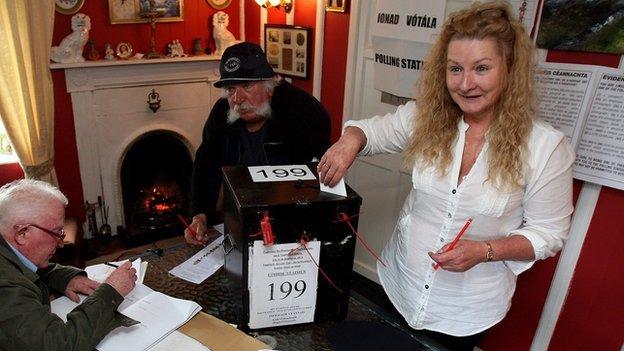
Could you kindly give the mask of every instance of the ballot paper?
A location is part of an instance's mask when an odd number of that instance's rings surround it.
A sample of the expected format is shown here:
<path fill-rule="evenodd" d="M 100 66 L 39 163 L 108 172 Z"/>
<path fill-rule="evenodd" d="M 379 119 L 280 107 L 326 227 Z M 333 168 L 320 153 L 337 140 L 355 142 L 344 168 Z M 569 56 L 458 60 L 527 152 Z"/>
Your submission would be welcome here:
<path fill-rule="evenodd" d="M 320 191 L 326 192 L 346 197 L 347 195 L 346 188 L 344 180 L 344 178 L 342 178 L 334 187 L 330 187 L 326 185 L 325 185 L 319 181 L 320 187 Z"/>
<path fill-rule="evenodd" d="M 189 259 L 169 271 L 172 275 L 193 283 L 197 284 L 201 283 L 217 271 L 221 267 L 223 266 L 225 257 L 222 245 L 224 237 L 220 236 L 205 247 Z"/>
<path fill-rule="evenodd" d="M 249 327 L 253 329 L 312 322 L 314 318 L 318 283 L 318 268 L 320 249 L 320 241 L 311 241 L 306 244 L 307 250 L 299 243 L 292 243 L 269 245 L 264 245 L 262 241 L 254 241 L 254 247 L 250 248 L 248 285 L 250 297 L 249 308 L 250 312 Z"/>
<path fill-rule="evenodd" d="M 117 269 L 115 266 L 120 266 L 129 260 L 125 260 L 123 261 L 108 262 L 113 266 L 103 263 L 90 266 L 86 267 L 85 271 L 90 279 L 103 283 L 113 271 Z M 143 262 L 139 257 L 132 262 L 132 267 L 136 270 L 137 274 L 137 283 L 143 283 L 143 281 L 147 267 L 147 262 Z"/>

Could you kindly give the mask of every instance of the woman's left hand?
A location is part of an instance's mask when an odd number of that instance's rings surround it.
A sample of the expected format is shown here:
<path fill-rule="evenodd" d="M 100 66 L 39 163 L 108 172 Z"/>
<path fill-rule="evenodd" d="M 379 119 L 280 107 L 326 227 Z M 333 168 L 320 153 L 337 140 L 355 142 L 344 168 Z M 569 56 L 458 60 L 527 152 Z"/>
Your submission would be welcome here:
<path fill-rule="evenodd" d="M 441 248 L 437 253 L 429 252 L 429 256 L 445 270 L 456 272 L 463 272 L 468 270 L 478 264 L 485 261 L 487 247 L 485 243 L 481 241 L 463 240 L 459 240 L 453 249 L 447 252 L 444 252 L 450 244 L 448 244 Z"/>

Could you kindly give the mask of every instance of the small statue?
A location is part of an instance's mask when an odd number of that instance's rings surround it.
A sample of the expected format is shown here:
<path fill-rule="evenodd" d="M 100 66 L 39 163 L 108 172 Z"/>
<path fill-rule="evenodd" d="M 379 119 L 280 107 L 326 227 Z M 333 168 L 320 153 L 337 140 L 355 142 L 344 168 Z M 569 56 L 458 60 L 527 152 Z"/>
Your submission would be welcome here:
<path fill-rule="evenodd" d="M 98 60 L 100 55 L 96 48 L 96 45 L 95 40 L 91 39 L 88 41 L 89 47 L 89 49 L 87 55 L 87 59 L 92 61 L 97 60 Z"/>
<path fill-rule="evenodd" d="M 113 49 L 112 48 L 110 43 L 106 43 L 105 46 L 105 55 L 104 59 L 107 60 L 115 60 L 115 53 Z"/>
<path fill-rule="evenodd" d="M 71 33 L 62 40 L 59 46 L 53 46 L 51 49 L 51 60 L 55 62 L 62 63 L 84 62 L 85 60 L 82 55 L 84 46 L 87 42 L 89 37 L 89 31 L 91 27 L 90 17 L 82 13 L 78 13 L 72 17 L 71 25 L 73 32 Z"/>
<path fill-rule="evenodd" d="M 202 46 L 202 42 L 201 38 L 195 38 L 193 41 L 193 55 L 202 55 L 204 54 L 204 50 Z"/>
<path fill-rule="evenodd" d="M 235 44 L 240 42 L 234 36 L 227 28 L 229 24 L 229 15 L 222 11 L 217 11 L 213 16 L 213 34 L 215 41 L 216 48 L 215 55 L 219 55 L 223 54 L 224 50 L 228 47 Z"/>
<path fill-rule="evenodd" d="M 187 56 L 184 52 L 183 48 L 179 40 L 175 39 L 169 45 L 168 43 L 169 54 L 168 56 L 173 58 L 174 57 L 185 57 Z"/>

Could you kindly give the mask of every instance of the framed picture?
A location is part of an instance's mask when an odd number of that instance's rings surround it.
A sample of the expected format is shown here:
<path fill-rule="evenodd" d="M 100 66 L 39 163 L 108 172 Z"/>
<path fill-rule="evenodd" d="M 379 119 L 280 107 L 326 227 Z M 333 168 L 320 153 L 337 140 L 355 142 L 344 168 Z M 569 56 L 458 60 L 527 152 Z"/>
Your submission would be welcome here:
<path fill-rule="evenodd" d="M 150 21 L 142 14 L 150 10 L 158 12 L 159 16 L 156 20 L 158 22 L 176 22 L 183 21 L 184 8 L 183 4 L 184 0 L 108 0 L 109 8 L 109 16 L 111 24 L 146 23 Z"/>
<path fill-rule="evenodd" d="M 214 8 L 219 10 L 224 9 L 229 6 L 232 0 L 206 0 L 210 6 Z"/>
<path fill-rule="evenodd" d="M 264 49 L 269 63 L 275 72 L 287 76 L 309 79 L 310 71 L 310 57 L 311 46 L 310 44 L 311 28 L 307 27 L 284 25 L 265 24 L 264 30 L 265 32 Z"/>
<path fill-rule="evenodd" d="M 347 4 L 347 0 L 324 0 L 325 2 L 325 7 L 326 11 L 331 12 L 346 12 Z"/>
<path fill-rule="evenodd" d="M 67 15 L 71 15 L 74 14 L 79 11 L 83 4 L 84 4 L 84 0 L 55 0 L 55 6 L 56 12 Z"/>

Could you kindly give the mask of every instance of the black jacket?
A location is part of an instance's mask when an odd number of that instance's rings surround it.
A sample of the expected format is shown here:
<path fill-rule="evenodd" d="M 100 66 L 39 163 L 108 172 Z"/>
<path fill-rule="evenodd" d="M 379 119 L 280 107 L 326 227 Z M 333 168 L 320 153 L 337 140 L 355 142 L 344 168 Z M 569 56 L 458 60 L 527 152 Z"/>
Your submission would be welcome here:
<path fill-rule="evenodd" d="M 330 137 L 331 131 L 329 115 L 320 102 L 306 92 L 286 82 L 281 82 L 274 90 L 271 102 L 273 117 L 266 121 L 267 135 L 264 144 L 267 165 L 301 164 L 309 162 L 315 157 L 319 159 L 331 144 Z M 203 130 L 202 143 L 197 151 L 194 163 L 191 187 L 191 211 L 193 215 L 200 213 L 206 214 L 209 224 L 214 224 L 219 220 L 215 210 L 222 182 L 221 166 L 248 166 L 243 163 L 240 129 L 244 127 L 244 121 L 239 120 L 231 124 L 226 123 L 229 106 L 227 99 L 221 98 L 213 107 Z"/>

